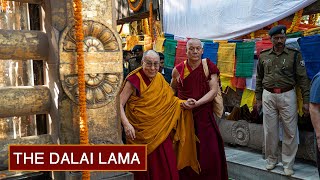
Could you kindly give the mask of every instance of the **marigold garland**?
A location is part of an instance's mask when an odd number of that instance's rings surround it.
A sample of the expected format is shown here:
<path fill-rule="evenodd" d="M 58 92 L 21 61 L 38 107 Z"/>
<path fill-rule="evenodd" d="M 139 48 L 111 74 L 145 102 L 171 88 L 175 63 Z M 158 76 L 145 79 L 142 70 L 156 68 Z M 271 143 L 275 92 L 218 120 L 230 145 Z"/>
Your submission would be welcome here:
<path fill-rule="evenodd" d="M 79 99 L 79 106 L 80 116 L 79 120 L 80 130 L 80 144 L 87 144 L 89 143 L 88 136 L 87 117 L 86 112 L 86 97 L 85 90 L 84 61 L 83 43 L 84 35 L 83 31 L 82 10 L 82 4 L 81 0 L 73 0 L 75 6 L 74 7 L 75 27 L 76 33 L 75 31 L 76 41 L 77 58 L 78 72 L 78 77 Z M 82 179 L 86 179 L 84 180 L 90 179 L 90 173 L 89 171 L 86 171 L 82 172 Z"/>
<path fill-rule="evenodd" d="M 297 12 L 296 12 L 291 25 L 289 29 L 288 28 L 287 33 L 296 32 L 299 30 L 298 28 L 301 21 L 303 10 L 302 8 L 301 10 L 300 10 Z"/>
<path fill-rule="evenodd" d="M 154 41 L 153 30 L 153 5 L 152 0 L 149 4 L 149 21 L 150 35 L 151 39 L 152 37 L 152 43 Z"/>
<path fill-rule="evenodd" d="M 7 0 L 1 0 L 2 11 L 4 11 L 5 13 L 7 6 Z"/>
<path fill-rule="evenodd" d="M 142 6 L 144 0 L 140 0 L 137 6 L 138 7 L 134 7 L 131 1 L 129 0 L 127 0 L 130 8 L 135 12 L 139 11 Z"/>

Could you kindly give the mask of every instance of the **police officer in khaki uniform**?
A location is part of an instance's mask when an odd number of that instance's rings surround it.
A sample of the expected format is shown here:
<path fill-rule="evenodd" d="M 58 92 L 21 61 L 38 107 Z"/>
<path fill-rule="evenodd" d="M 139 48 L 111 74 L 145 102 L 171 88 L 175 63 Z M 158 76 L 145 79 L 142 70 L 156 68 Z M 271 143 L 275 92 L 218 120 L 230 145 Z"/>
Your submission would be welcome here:
<path fill-rule="evenodd" d="M 141 62 L 143 54 L 143 49 L 142 45 L 135 45 L 132 50 L 132 52 L 134 55 L 134 57 L 130 58 L 129 61 L 129 68 L 128 66 L 129 73 L 135 69 L 141 66 Z"/>
<path fill-rule="evenodd" d="M 258 108 L 263 110 L 263 118 L 265 155 L 267 163 L 266 168 L 269 170 L 274 169 L 278 161 L 278 154 L 277 156 L 279 137 L 279 119 L 281 119 L 283 124 L 282 161 L 285 175 L 289 176 L 294 174 L 293 166 L 298 146 L 297 121 L 298 121 L 297 106 L 297 102 L 295 88 L 295 84 L 299 85 L 302 91 L 303 101 L 304 102 L 303 109 L 306 114 L 309 110 L 308 102 L 309 100 L 309 88 L 310 82 L 306 74 L 306 71 L 302 57 L 299 51 L 285 47 L 286 35 L 286 26 L 280 25 L 272 28 L 269 32 L 270 37 L 273 44 L 273 48 L 265 50 L 261 52 L 257 68 L 256 87 L 256 100 Z"/>

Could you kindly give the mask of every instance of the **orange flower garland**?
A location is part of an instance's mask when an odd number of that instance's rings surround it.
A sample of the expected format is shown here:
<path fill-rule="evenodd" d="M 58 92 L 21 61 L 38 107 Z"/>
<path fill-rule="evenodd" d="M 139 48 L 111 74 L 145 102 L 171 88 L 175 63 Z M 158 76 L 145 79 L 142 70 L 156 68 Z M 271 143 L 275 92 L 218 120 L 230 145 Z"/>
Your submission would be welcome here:
<path fill-rule="evenodd" d="M 134 7 L 130 0 L 127 0 L 130 8 L 135 12 L 139 11 L 142 6 L 144 0 L 140 0 L 137 6 L 138 7 Z"/>
<path fill-rule="evenodd" d="M 84 69 L 84 60 L 83 43 L 84 35 L 83 31 L 82 10 L 82 4 L 81 0 L 73 0 L 74 4 L 75 4 L 74 9 L 75 25 L 75 29 L 77 55 L 78 75 L 79 100 L 79 104 L 80 118 L 79 122 L 80 126 L 80 144 L 88 144 L 89 140 L 88 139 L 88 129 L 87 124 L 86 105 L 85 82 Z M 82 179 L 86 180 L 91 178 L 90 177 L 90 172 L 85 170 L 82 174 Z"/>
<path fill-rule="evenodd" d="M 1 0 L 2 11 L 6 11 L 7 5 L 7 0 Z"/>
<path fill-rule="evenodd" d="M 301 10 L 300 10 L 297 12 L 296 12 L 291 25 L 289 29 L 288 28 L 287 33 L 296 32 L 299 30 L 298 28 L 301 21 L 303 10 L 302 8 Z"/>

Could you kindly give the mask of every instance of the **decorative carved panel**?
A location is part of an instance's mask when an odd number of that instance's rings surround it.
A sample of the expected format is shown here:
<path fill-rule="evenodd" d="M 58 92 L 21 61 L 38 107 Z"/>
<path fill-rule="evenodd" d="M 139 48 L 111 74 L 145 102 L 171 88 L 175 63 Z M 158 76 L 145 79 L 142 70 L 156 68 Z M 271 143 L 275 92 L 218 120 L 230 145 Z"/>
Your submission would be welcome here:
<path fill-rule="evenodd" d="M 249 140 L 250 136 L 249 126 L 247 121 L 242 120 L 238 120 L 240 121 L 236 121 L 232 126 L 232 129 L 231 133 L 234 140 L 237 144 L 244 146 L 248 145 Z"/>
<path fill-rule="evenodd" d="M 98 108 L 106 105 L 114 99 L 118 92 L 123 79 L 122 70 L 122 58 L 121 47 L 122 45 L 120 39 L 114 34 L 116 34 L 113 29 L 101 23 L 90 20 L 91 21 L 84 21 L 83 31 L 84 31 L 84 42 L 85 74 L 87 105 L 88 108 Z M 73 102 L 78 103 L 78 80 L 77 73 L 76 50 L 75 25 L 71 23 L 64 31 L 61 37 L 59 45 L 60 45 L 60 78 L 62 82 L 62 86 L 66 94 Z"/>
<path fill-rule="evenodd" d="M 92 108 L 96 108 L 104 106 L 110 102 L 116 94 L 116 91 L 119 85 L 119 75 L 104 73 L 106 74 L 100 73 L 96 74 L 87 74 L 85 75 L 86 87 L 86 91 L 87 107 Z M 79 98 L 78 89 L 78 79 L 77 75 L 67 75 L 69 76 L 65 76 L 65 79 L 63 83 L 64 89 L 68 89 L 65 92 L 72 101 L 77 102 L 78 102 L 78 96 Z"/>

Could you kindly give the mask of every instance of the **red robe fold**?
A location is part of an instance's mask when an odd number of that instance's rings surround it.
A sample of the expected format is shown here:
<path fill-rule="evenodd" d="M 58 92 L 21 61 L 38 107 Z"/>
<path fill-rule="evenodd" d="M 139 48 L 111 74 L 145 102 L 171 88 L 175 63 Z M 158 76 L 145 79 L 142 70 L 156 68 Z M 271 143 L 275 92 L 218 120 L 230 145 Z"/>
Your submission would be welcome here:
<path fill-rule="evenodd" d="M 212 102 L 210 102 L 198 107 L 193 110 L 193 115 L 195 126 L 195 130 L 196 134 L 200 141 L 200 143 L 197 143 L 197 152 L 198 160 L 200 164 L 201 171 L 199 175 L 195 173 L 192 169 L 188 167 L 183 169 L 179 171 L 180 179 L 199 179 L 204 180 L 208 179 L 213 180 L 228 180 L 226 159 L 224 149 L 224 144 L 218 127 L 214 118 L 212 107 Z M 208 80 L 204 73 L 202 63 L 196 69 L 192 70 L 188 67 L 188 63 L 182 62 L 176 68 L 180 75 L 180 82 L 178 82 L 177 90 L 179 98 L 185 100 L 189 98 L 193 98 L 198 100 L 206 94 L 210 89 L 209 85 L 207 81 Z M 219 74 L 219 71 L 215 65 L 211 61 L 207 59 L 208 66 L 209 70 L 209 74 Z"/>

